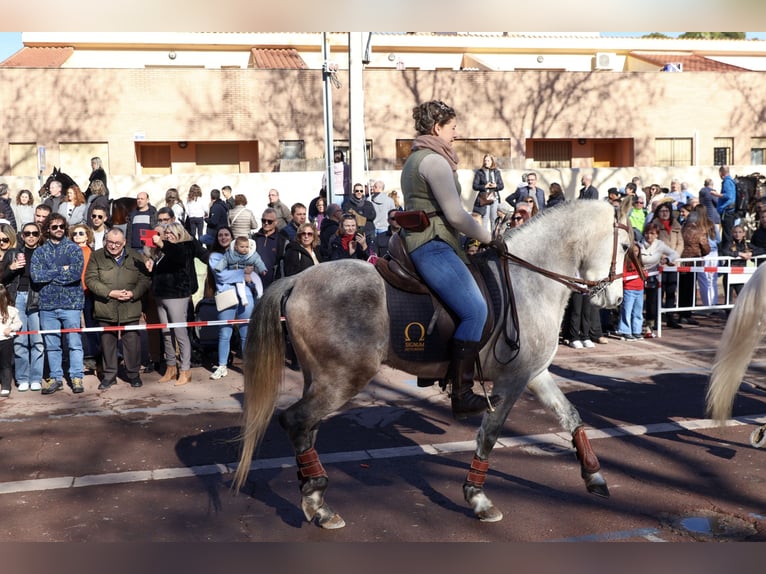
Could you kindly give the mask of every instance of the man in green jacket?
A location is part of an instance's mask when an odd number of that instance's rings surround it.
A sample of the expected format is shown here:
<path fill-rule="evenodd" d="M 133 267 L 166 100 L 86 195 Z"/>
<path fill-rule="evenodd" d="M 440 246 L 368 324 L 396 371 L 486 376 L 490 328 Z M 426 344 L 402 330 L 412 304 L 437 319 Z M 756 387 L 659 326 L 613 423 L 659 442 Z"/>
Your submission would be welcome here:
<path fill-rule="evenodd" d="M 142 309 L 141 299 L 151 286 L 150 276 L 139 253 L 126 247 L 126 240 L 122 230 L 113 227 L 106 235 L 103 248 L 96 251 L 91 255 L 85 274 L 85 282 L 94 297 L 94 319 L 103 327 L 137 325 L 141 317 Z M 101 339 L 103 363 L 103 378 L 98 388 L 103 391 L 116 383 L 118 368 L 117 344 L 121 334 L 123 355 L 126 369 L 127 381 L 134 388 L 143 386 L 139 375 L 140 361 L 140 341 L 138 331 L 132 329 L 124 331 L 105 331 L 101 333 Z"/>

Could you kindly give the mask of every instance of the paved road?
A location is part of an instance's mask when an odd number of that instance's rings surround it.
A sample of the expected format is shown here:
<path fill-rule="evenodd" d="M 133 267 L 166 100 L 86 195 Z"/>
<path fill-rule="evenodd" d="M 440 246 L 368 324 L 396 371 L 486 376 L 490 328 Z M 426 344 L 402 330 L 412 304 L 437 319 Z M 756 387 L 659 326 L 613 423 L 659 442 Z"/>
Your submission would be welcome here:
<path fill-rule="evenodd" d="M 195 383 L 178 388 L 158 383 L 159 374 L 144 375 L 145 387 L 136 390 L 123 383 L 105 392 L 96 391 L 96 377 L 86 377 L 86 392 L 75 397 L 68 389 L 51 396 L 16 392 L 0 403 L 0 511 L 4 540 L 28 541 L 611 541 L 766 540 L 766 449 L 753 449 L 748 438 L 755 426 L 766 422 L 766 361 L 754 361 L 735 405 L 736 422 L 720 429 L 704 418 L 703 402 L 707 373 L 724 321 L 706 317 L 700 326 L 665 332 L 663 338 L 630 343 L 614 340 L 589 351 L 560 347 L 552 371 L 591 429 L 590 435 L 612 495 L 606 500 L 587 494 L 567 438 L 532 395 L 524 395 L 514 409 L 492 458 L 486 490 L 506 519 L 490 525 L 477 521 L 463 500 L 461 485 L 472 455 L 476 421 L 457 423 L 450 418 L 448 400 L 436 389 L 418 389 L 409 375 L 385 368 L 347 410 L 323 424 L 317 446 L 331 478 L 328 501 L 345 518 L 347 528 L 328 532 L 306 522 L 301 514 L 293 457 L 283 431 L 273 424 L 260 451 L 259 466 L 247 491 L 235 496 L 229 489 L 241 404 L 241 376 L 232 369 L 226 380 L 210 381 L 204 368 L 194 369 Z M 287 370 L 281 405 L 287 405 L 301 390 L 300 376 Z"/>

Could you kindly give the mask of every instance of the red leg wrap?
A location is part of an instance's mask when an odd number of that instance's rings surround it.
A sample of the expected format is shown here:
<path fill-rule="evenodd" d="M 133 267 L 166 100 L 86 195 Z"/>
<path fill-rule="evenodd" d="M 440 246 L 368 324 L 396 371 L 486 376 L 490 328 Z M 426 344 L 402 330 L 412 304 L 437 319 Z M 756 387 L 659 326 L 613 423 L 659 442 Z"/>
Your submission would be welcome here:
<path fill-rule="evenodd" d="M 489 460 L 483 461 L 474 455 L 469 472 L 467 476 L 466 482 L 470 483 L 473 486 L 480 488 L 484 486 L 489 466 Z"/>
<path fill-rule="evenodd" d="M 299 467 L 299 476 L 304 479 L 327 477 L 327 474 L 321 463 L 315 448 L 310 448 L 310 449 L 300 454 L 296 455 L 296 459 Z"/>
<path fill-rule="evenodd" d="M 577 457 L 581 464 L 582 470 L 590 475 L 600 471 L 600 464 L 590 444 L 584 427 L 580 426 L 573 432 L 573 444 L 576 450 Z"/>

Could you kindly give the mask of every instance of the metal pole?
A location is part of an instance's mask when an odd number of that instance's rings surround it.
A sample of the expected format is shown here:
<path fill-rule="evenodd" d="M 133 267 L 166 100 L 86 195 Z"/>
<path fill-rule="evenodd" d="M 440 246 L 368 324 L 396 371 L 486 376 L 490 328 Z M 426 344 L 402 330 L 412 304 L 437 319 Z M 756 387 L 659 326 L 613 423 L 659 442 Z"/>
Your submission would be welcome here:
<path fill-rule="evenodd" d="M 352 185 L 359 183 L 367 184 L 367 164 L 364 114 L 363 68 L 364 60 L 370 49 L 370 40 L 367 41 L 366 54 L 362 52 L 363 46 L 363 32 L 350 32 L 349 37 L 349 107 L 350 165 Z M 372 33 L 366 33 L 371 39 Z"/>
<path fill-rule="evenodd" d="M 334 155 L 332 102 L 331 79 L 333 71 L 330 60 L 330 51 L 328 33 L 322 32 L 323 80 L 323 95 L 324 117 L 325 139 L 325 169 L 327 197 L 327 204 L 332 203 L 334 199 L 333 164 Z"/>

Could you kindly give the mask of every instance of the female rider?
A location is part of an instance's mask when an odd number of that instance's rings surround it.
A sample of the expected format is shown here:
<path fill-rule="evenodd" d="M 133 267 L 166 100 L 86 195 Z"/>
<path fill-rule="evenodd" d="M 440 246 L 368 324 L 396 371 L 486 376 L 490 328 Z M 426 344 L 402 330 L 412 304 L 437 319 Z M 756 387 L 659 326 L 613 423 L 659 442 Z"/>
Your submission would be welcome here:
<path fill-rule="evenodd" d="M 488 406 L 488 400 L 472 391 L 474 367 L 487 314 L 486 303 L 467 265 L 467 260 L 460 245 L 459 232 L 486 244 L 491 242 L 490 232 L 475 221 L 463 206 L 456 172 L 458 160 L 451 144 L 456 137 L 456 114 L 453 108 L 436 99 L 419 105 L 412 110 L 417 136 L 413 141 L 412 152 L 406 161 L 401 176 L 401 184 L 406 210 L 422 210 L 430 215 L 430 225 L 421 231 L 405 230 L 401 232 L 405 245 L 418 272 L 426 283 L 457 316 L 459 320 L 451 346 L 451 358 L 447 379 L 452 385 L 451 400 L 453 416 L 459 418 L 483 412 Z M 499 397 L 490 397 L 492 405 L 499 401 Z"/>

